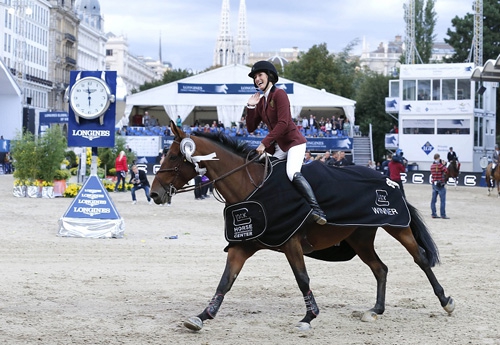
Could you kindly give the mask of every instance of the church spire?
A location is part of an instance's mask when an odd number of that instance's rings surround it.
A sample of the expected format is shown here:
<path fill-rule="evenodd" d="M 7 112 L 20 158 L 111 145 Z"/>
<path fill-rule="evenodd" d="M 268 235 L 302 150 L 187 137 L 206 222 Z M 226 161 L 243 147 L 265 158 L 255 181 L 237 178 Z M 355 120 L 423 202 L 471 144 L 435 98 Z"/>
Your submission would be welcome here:
<path fill-rule="evenodd" d="M 250 49 L 250 42 L 248 38 L 247 25 L 246 7 L 245 0 L 240 0 L 239 11 L 238 26 L 238 30 L 236 43 L 235 48 L 235 63 L 242 64 L 247 64 L 249 59 Z"/>
<path fill-rule="evenodd" d="M 233 37 L 230 31 L 230 11 L 229 0 L 223 0 L 222 3 L 221 20 L 218 39 L 217 40 L 216 47 L 214 55 L 214 65 L 225 66 L 234 63 L 234 46 Z"/>

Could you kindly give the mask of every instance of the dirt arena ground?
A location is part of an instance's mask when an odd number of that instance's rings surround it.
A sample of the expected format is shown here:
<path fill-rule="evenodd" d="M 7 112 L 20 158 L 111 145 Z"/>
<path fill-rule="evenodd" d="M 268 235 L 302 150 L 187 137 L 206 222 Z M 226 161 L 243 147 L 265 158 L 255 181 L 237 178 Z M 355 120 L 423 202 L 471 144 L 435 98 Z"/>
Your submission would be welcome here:
<path fill-rule="evenodd" d="M 202 331 L 195 333 L 181 326 L 185 318 L 201 313 L 213 295 L 225 264 L 222 205 L 213 198 L 195 202 L 192 192 L 175 196 L 172 207 L 149 206 L 140 190 L 137 205 L 131 205 L 130 193 L 111 193 L 112 198 L 125 222 L 125 237 L 121 239 L 94 239 L 57 237 L 59 219 L 69 206 L 71 199 L 33 199 L 12 197 L 12 175 L 0 175 L 1 225 L 0 267 L 2 271 L 0 283 L 0 344 L 93 344 L 194 344 L 207 345 L 230 344 L 357 344 L 361 345 L 414 344 L 500 344 L 499 306 L 500 296 L 500 269 L 497 261 L 500 244 L 500 200 L 493 196 L 487 197 L 485 188 L 473 187 L 448 188 L 447 212 L 451 220 L 431 219 L 429 207 L 431 186 L 405 185 L 408 200 L 422 212 L 440 250 L 442 264 L 433 269 L 447 293 L 455 299 L 457 309 L 450 317 L 441 307 L 424 275 L 401 245 L 381 230 L 377 236 L 376 245 L 379 255 L 389 267 L 386 313 L 375 322 L 365 323 L 359 320 L 360 314 L 375 304 L 375 280 L 368 268 L 357 257 L 347 263 L 326 263 L 306 258 L 312 288 L 321 311 L 310 332 L 298 332 L 293 328 L 305 313 L 303 300 L 284 255 L 263 250 L 248 261 L 232 290 L 228 293 L 216 319 L 206 322 Z"/>

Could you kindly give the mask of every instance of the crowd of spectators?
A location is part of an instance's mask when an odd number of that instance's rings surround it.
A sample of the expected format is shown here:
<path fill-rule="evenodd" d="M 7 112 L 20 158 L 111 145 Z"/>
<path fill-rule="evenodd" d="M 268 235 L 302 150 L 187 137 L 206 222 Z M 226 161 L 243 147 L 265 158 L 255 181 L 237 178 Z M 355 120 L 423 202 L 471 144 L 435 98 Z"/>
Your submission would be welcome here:
<path fill-rule="evenodd" d="M 296 119 L 297 129 L 306 137 L 345 137 L 352 136 L 351 132 L 352 128 L 349 120 L 345 117 L 335 117 L 327 118 L 321 117 L 318 121 L 315 115 L 311 114 L 309 118 L 305 117 Z M 222 131 L 231 136 L 248 136 L 265 137 L 270 131 L 263 122 L 254 132 L 249 133 L 247 129 L 244 116 L 236 123 L 232 123 L 230 127 L 225 126 L 221 121 L 213 121 L 212 124 L 201 124 L 197 119 L 192 126 L 186 125 L 182 126 L 183 130 L 188 133 L 196 131 L 207 132 L 220 132 Z M 171 135 L 169 126 L 160 126 L 158 121 L 152 117 L 145 121 L 144 126 L 126 126 L 117 130 L 116 134 L 126 136 L 147 136 L 164 135 L 168 136 Z"/>

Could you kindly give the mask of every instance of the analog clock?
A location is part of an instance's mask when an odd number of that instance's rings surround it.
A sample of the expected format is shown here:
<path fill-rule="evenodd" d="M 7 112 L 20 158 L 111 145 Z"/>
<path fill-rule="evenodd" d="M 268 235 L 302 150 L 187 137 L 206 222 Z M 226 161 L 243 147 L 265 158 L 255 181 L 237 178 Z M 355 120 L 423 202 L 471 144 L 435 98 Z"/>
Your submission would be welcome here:
<path fill-rule="evenodd" d="M 80 79 L 78 74 L 77 79 L 70 91 L 69 100 L 70 105 L 74 112 L 77 123 L 79 123 L 79 117 L 89 120 L 94 119 L 99 117 L 101 126 L 103 123 L 103 118 L 105 113 L 109 107 L 111 102 L 115 101 L 114 95 L 112 95 L 109 87 L 103 78 L 100 79 L 95 77 L 84 77 Z"/>

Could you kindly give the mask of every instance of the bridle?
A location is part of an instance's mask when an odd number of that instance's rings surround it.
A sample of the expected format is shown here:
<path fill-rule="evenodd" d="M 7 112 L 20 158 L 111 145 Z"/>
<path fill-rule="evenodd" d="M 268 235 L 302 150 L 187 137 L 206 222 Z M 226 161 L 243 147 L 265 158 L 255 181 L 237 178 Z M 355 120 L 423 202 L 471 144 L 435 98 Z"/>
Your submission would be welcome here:
<path fill-rule="evenodd" d="M 216 182 L 220 181 L 238 171 L 245 168 L 248 176 L 253 186 L 258 189 L 262 187 L 265 181 L 265 177 L 267 176 L 269 165 L 269 157 L 264 154 L 264 177 L 261 183 L 257 185 L 249 172 L 248 167 L 250 164 L 260 159 L 263 155 L 257 155 L 253 158 L 249 160 L 249 156 L 256 150 L 252 150 L 247 153 L 246 162 L 211 181 L 201 183 L 201 187 L 207 186 L 212 184 L 216 188 Z M 166 168 L 158 170 L 156 174 L 168 172 L 173 172 L 175 173 L 173 181 L 167 186 L 162 183 L 160 179 L 157 180 L 165 191 L 167 195 L 167 202 L 170 203 L 172 196 L 178 193 L 188 192 L 194 190 L 198 186 L 188 186 L 178 189 L 173 186 L 179 175 L 181 166 L 184 162 L 188 161 L 186 155 L 182 154 L 183 159 L 175 166 L 171 168 Z M 174 142 L 180 145 L 180 141 L 174 140 Z M 224 202 L 222 199 L 217 201 Z M 191 162 L 194 167 L 196 165 Z"/>

